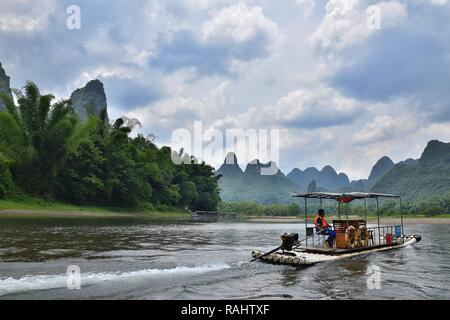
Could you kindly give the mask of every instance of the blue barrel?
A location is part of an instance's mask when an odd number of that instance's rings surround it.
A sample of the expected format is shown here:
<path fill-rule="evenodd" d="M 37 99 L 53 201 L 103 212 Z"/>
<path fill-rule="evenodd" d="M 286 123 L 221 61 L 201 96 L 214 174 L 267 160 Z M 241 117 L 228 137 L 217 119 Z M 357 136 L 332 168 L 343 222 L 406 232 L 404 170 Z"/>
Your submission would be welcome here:
<path fill-rule="evenodd" d="M 395 226 L 395 236 L 397 237 L 401 237 L 402 233 L 401 226 Z"/>

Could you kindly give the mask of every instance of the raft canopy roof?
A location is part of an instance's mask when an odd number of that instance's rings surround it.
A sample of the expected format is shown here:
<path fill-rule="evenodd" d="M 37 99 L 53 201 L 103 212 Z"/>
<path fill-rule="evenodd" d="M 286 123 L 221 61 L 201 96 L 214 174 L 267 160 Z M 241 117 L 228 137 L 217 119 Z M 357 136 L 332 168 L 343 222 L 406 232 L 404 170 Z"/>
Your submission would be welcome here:
<path fill-rule="evenodd" d="M 347 203 L 352 201 L 356 199 L 361 199 L 378 198 L 382 197 L 387 198 L 400 198 L 400 196 L 396 195 L 389 194 L 375 193 L 351 192 L 347 193 L 339 193 L 317 192 L 311 192 L 307 193 L 301 193 L 292 196 L 295 197 L 306 198 L 325 199 L 332 199 L 341 202 Z"/>
<path fill-rule="evenodd" d="M 301 193 L 292 196 L 295 197 L 304 198 L 305 204 L 304 208 L 305 210 L 305 230 L 308 230 L 307 198 L 320 199 L 321 205 L 322 208 L 322 199 L 330 199 L 335 200 L 339 203 L 338 210 L 338 216 L 341 221 L 341 203 L 349 203 L 357 199 L 364 199 L 365 215 L 365 221 L 367 221 L 367 208 L 365 199 L 376 199 L 376 211 L 378 219 L 378 233 L 379 243 L 381 243 L 380 221 L 379 208 L 379 198 L 394 198 L 399 199 L 400 204 L 401 234 L 404 234 L 403 220 L 402 203 L 401 197 L 397 195 L 378 193 L 350 192 L 346 193 L 311 192 L 306 193 Z M 347 211 L 346 217 L 347 219 L 347 224 L 349 220 L 348 211 Z M 306 239 L 306 247 L 308 244 L 308 236 Z"/>

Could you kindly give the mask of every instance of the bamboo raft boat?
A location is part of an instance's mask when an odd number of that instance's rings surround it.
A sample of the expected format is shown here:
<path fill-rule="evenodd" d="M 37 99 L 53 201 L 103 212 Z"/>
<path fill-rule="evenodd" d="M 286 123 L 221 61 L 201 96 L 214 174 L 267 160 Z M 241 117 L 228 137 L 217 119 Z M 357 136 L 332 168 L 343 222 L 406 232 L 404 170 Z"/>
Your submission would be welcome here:
<path fill-rule="evenodd" d="M 348 258 L 369 253 L 385 251 L 397 249 L 415 244 L 421 240 L 421 236 L 414 235 L 414 236 L 405 236 L 405 242 L 396 244 L 375 246 L 370 247 L 363 250 L 355 249 L 346 250 L 340 249 L 334 249 L 312 250 L 302 248 L 300 249 L 295 249 L 290 252 L 284 252 L 280 251 L 264 256 L 265 252 L 257 250 L 252 252 L 252 257 L 256 259 L 262 257 L 260 261 L 276 264 L 280 264 L 296 266 L 311 265 L 319 263 Z"/>
<path fill-rule="evenodd" d="M 350 193 L 323 193 L 315 192 L 296 195 L 305 199 L 305 220 L 306 238 L 298 242 L 298 233 L 285 234 L 281 235 L 282 245 L 271 251 L 266 252 L 259 250 L 252 251 L 253 260 L 259 260 L 267 263 L 297 266 L 305 266 L 348 258 L 366 254 L 398 249 L 413 245 L 422 240 L 420 235 L 405 235 L 404 231 L 401 198 L 395 195 L 356 192 Z M 315 228 L 308 225 L 307 202 L 309 198 L 320 199 L 321 208 L 323 199 L 332 199 L 338 201 L 338 208 L 339 220 L 333 220 L 333 228 L 336 233 L 336 244 L 332 248 L 324 247 L 325 237 L 314 232 Z M 390 226 L 381 226 L 378 207 L 380 197 L 387 198 L 398 198 L 400 202 L 400 225 Z M 340 204 L 350 202 L 356 199 L 364 200 L 365 220 L 350 220 L 347 214 L 347 219 L 341 219 Z M 376 209 L 378 220 L 377 227 L 367 227 L 367 199 L 376 199 Z"/>

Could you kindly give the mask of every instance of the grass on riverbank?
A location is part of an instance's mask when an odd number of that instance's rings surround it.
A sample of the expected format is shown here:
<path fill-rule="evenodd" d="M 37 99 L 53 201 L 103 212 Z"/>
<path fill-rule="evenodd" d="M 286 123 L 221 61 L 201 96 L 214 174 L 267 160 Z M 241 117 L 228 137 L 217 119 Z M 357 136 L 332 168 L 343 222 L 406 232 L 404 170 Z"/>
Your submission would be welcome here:
<path fill-rule="evenodd" d="M 118 217 L 141 218 L 156 220 L 186 219 L 192 215 L 188 212 L 180 209 L 165 211 L 156 211 L 143 209 L 111 207 L 91 206 L 81 206 L 48 201 L 34 198 L 23 198 L 25 199 L 0 200 L 0 217 L 77 217 Z"/>

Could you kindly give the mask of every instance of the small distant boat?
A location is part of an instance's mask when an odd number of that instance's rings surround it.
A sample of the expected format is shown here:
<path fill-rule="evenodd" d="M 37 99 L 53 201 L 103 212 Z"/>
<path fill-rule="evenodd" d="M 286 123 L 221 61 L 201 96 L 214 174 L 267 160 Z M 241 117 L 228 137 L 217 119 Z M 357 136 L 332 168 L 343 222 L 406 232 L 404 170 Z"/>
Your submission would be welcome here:
<path fill-rule="evenodd" d="M 387 194 L 354 192 L 348 193 L 333 193 L 313 192 L 294 195 L 294 197 L 304 198 L 306 238 L 300 241 L 297 233 L 285 234 L 281 236 L 282 244 L 277 248 L 268 252 L 257 250 L 252 252 L 253 261 L 258 260 L 269 263 L 297 266 L 303 266 L 343 259 L 360 255 L 397 249 L 412 245 L 422 240 L 420 235 L 404 235 L 402 204 L 400 196 Z M 323 200 L 330 199 L 338 202 L 338 220 L 333 220 L 333 229 L 336 233 L 335 245 L 330 249 L 326 244 L 326 237 L 315 232 L 315 226 L 308 226 L 307 199 L 320 199 L 321 209 Z M 380 226 L 379 204 L 379 198 L 395 198 L 400 200 L 400 225 Z M 358 199 L 364 201 L 364 219 L 356 220 L 349 219 L 348 213 L 345 219 L 341 219 L 341 204 L 351 202 Z M 377 226 L 371 227 L 367 225 L 367 199 L 376 199 Z"/>
<path fill-rule="evenodd" d="M 212 211 L 196 211 L 191 215 L 196 216 L 218 216 L 219 214 L 218 212 Z"/>
<path fill-rule="evenodd" d="M 196 211 L 192 213 L 192 219 L 193 221 L 204 222 L 214 222 L 218 221 L 219 217 L 219 213 L 218 212 L 210 211 Z"/>

